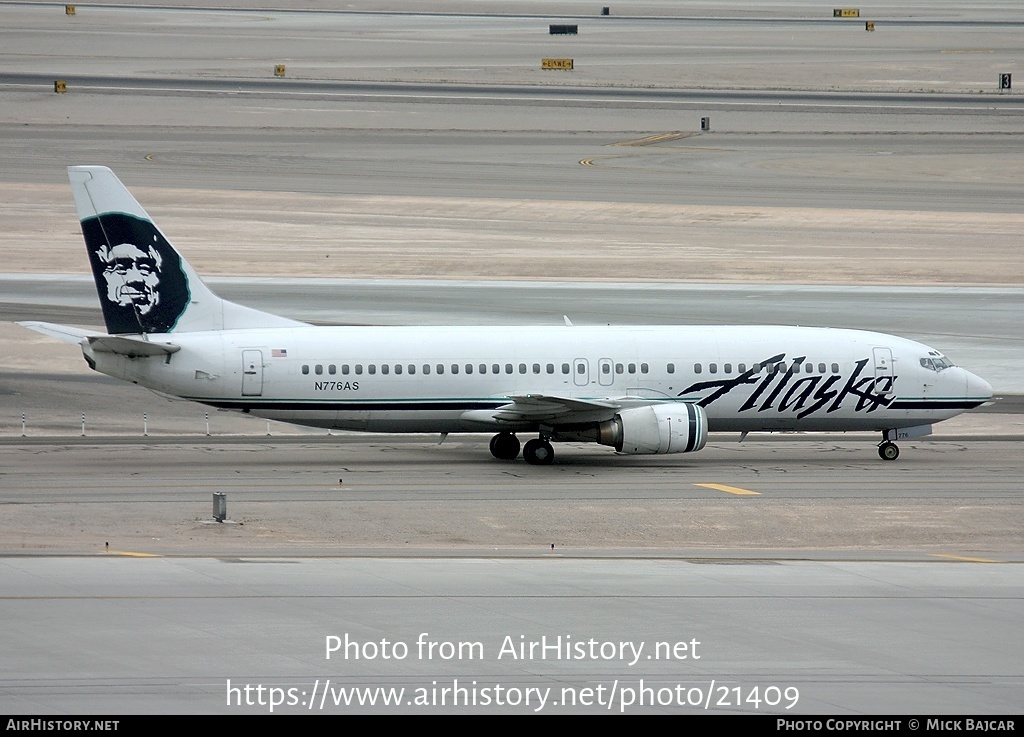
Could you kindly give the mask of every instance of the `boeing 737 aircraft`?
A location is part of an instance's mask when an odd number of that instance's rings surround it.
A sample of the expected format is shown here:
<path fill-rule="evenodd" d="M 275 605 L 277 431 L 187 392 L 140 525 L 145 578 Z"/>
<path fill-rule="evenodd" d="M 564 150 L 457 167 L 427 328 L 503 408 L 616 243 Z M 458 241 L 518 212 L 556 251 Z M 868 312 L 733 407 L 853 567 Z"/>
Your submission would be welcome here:
<path fill-rule="evenodd" d="M 533 435 L 521 449 L 526 463 L 551 464 L 554 441 L 597 442 L 624 454 L 688 453 L 704 448 L 709 431 L 872 431 L 880 433 L 879 457 L 894 461 L 900 453 L 894 440 L 928 435 L 933 424 L 981 405 L 992 397 L 992 386 L 925 345 L 886 334 L 840 329 L 769 326 L 451 327 L 317 327 L 224 301 L 207 288 L 113 173 L 101 166 L 74 166 L 68 172 L 107 329 L 106 333 L 38 322 L 21 325 L 80 346 L 88 365 L 96 371 L 146 387 L 159 394 L 299 425 L 371 432 L 494 433 L 489 450 L 497 459 L 514 460 L 521 454 L 518 434 Z"/>

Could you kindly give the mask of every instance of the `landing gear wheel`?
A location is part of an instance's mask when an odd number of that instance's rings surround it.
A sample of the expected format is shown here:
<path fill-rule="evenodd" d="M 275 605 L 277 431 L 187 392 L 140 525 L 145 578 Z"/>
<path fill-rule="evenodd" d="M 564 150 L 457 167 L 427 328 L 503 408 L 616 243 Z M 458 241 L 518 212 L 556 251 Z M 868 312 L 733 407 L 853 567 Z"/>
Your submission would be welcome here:
<path fill-rule="evenodd" d="M 528 441 L 523 448 L 523 457 L 526 462 L 533 465 L 548 465 L 552 463 L 554 458 L 554 454 L 553 449 L 548 441 L 541 438 Z"/>
<path fill-rule="evenodd" d="M 499 433 L 490 439 L 490 452 L 496 458 L 502 460 L 514 460 L 518 457 L 520 450 L 520 443 L 518 439 L 514 434 L 508 433 Z"/>
<path fill-rule="evenodd" d="M 878 446 L 878 452 L 881 459 L 888 461 L 896 460 L 899 456 L 900 452 L 898 446 L 894 443 L 890 441 L 885 441 Z"/>

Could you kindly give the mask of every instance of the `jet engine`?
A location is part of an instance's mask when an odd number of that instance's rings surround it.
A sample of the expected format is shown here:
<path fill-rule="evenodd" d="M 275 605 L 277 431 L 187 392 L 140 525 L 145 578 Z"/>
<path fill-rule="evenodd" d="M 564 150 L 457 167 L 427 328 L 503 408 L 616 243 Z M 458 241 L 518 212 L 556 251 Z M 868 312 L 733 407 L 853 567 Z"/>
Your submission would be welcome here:
<path fill-rule="evenodd" d="M 549 436 L 554 441 L 589 441 L 614 447 L 617 451 L 626 454 L 659 454 L 693 452 L 704 448 L 707 438 L 707 417 L 703 408 L 693 403 L 673 402 L 626 409 L 619 412 L 613 419 L 589 426 L 560 426 Z"/>
<path fill-rule="evenodd" d="M 707 438 L 707 417 L 703 408 L 693 403 L 673 403 L 652 405 L 624 410 L 608 423 L 615 426 L 615 438 L 613 443 L 603 443 L 615 446 L 616 450 L 625 454 L 654 454 L 692 452 L 704 448 Z"/>

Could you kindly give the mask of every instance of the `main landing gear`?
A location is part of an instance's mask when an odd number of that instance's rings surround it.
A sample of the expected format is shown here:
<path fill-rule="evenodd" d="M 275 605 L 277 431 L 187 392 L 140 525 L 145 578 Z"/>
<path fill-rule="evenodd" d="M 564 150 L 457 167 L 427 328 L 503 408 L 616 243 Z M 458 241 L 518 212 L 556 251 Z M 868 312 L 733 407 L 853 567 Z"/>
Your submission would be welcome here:
<path fill-rule="evenodd" d="M 545 438 L 536 438 L 527 442 L 523 449 L 524 460 L 528 463 L 534 465 L 548 465 L 552 463 L 554 459 L 554 452 L 550 443 Z"/>
<path fill-rule="evenodd" d="M 878 451 L 880 458 L 887 461 L 895 461 L 899 456 L 900 452 L 898 446 L 891 441 L 885 440 L 879 444 Z"/>
<path fill-rule="evenodd" d="M 523 457 L 526 462 L 532 465 L 548 465 L 552 463 L 554 458 L 554 452 L 550 443 L 544 437 L 528 440 L 523 448 Z M 517 437 L 511 433 L 499 433 L 490 440 L 490 452 L 496 458 L 502 460 L 514 460 L 518 457 L 520 450 L 520 443 Z"/>
<path fill-rule="evenodd" d="M 508 433 L 499 433 L 490 439 L 490 452 L 496 458 L 502 460 L 514 460 L 518 457 L 520 450 L 520 443 L 518 439 L 514 434 Z"/>

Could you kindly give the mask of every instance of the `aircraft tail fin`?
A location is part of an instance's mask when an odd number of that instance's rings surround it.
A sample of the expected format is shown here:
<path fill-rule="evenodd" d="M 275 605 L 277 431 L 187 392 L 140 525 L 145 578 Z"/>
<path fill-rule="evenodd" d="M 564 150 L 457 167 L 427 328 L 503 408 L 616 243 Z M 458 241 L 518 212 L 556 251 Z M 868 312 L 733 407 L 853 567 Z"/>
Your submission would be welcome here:
<path fill-rule="evenodd" d="M 181 332 L 304 325 L 298 322 L 228 302 L 214 294 L 173 247 L 146 212 L 109 168 L 100 166 L 72 166 L 67 170 L 108 332 L 113 335 Z"/>

